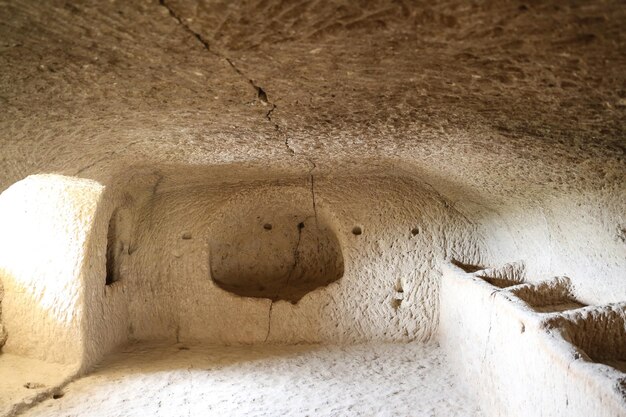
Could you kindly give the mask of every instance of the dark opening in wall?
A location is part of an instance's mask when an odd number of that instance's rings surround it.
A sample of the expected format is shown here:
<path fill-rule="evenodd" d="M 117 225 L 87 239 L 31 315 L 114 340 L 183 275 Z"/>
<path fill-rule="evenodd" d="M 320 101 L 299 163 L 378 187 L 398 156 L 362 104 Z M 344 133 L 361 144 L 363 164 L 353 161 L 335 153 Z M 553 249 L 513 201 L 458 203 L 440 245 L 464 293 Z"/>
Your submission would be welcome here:
<path fill-rule="evenodd" d="M 111 285 L 119 279 L 119 274 L 117 258 L 118 249 L 117 246 L 117 210 L 113 212 L 113 213 L 109 222 L 107 236 L 106 265 L 106 278 L 105 285 Z"/>

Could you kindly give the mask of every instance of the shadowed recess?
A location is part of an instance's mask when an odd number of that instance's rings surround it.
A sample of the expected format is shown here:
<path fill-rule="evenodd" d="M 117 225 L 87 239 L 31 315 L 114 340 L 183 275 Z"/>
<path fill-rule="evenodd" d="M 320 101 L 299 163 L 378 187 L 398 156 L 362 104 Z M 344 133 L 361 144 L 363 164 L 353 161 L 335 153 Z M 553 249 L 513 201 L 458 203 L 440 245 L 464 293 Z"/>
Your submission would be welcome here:
<path fill-rule="evenodd" d="M 233 215 L 232 222 L 227 222 L 220 227 L 212 242 L 210 259 L 211 277 L 220 288 L 244 297 L 267 298 L 273 300 L 284 300 L 296 303 L 305 295 L 316 288 L 325 286 L 341 278 L 344 271 L 342 251 L 335 235 L 326 225 L 319 223 L 315 218 L 304 213 L 271 213 L 268 209 L 264 215 L 246 219 L 238 219 Z"/>

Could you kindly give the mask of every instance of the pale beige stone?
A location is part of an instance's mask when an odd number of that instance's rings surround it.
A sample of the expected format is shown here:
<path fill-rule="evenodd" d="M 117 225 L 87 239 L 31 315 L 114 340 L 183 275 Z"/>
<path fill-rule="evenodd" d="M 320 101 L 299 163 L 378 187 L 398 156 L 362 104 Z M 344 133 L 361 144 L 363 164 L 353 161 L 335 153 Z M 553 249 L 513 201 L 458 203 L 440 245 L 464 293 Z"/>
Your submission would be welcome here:
<path fill-rule="evenodd" d="M 626 299 L 626 70 L 626 9 L 619 0 L 581 3 L 446 0 L 432 3 L 388 0 L 326 2 L 175 0 L 83 2 L 14 0 L 0 5 L 0 415 L 23 413 L 124 415 L 124 403 L 132 413 L 187 414 L 211 403 L 215 414 L 393 415 L 624 416 L 624 303 Z M 298 369 L 317 369 L 330 383 L 326 392 L 304 376 L 308 388 L 293 400 L 312 407 L 286 408 L 278 390 L 261 398 L 265 408 L 254 408 L 254 372 L 267 384 L 298 380 Z M 218 406 L 195 394 L 194 376 L 205 386 L 224 379 L 222 396 L 236 390 L 242 409 Z M 225 358 L 232 368 L 189 376 L 186 367 L 206 365 L 203 354 Z M 143 404 L 142 389 L 153 382 L 164 391 L 150 393 L 155 402 L 180 397 L 182 403 L 162 408 Z M 151 359 L 158 356 L 166 374 L 150 377 Z M 195 353 L 181 362 L 175 358 L 179 347 L 193 347 Z M 382 394 L 366 399 L 364 392 L 380 386 Z M 89 408 L 80 408 L 91 395 L 101 399 Z M 343 394 L 360 396 L 358 403 L 337 399 Z M 114 387 L 117 376 L 123 379 L 123 390 Z M 107 409 L 105 396 L 117 398 Z"/>

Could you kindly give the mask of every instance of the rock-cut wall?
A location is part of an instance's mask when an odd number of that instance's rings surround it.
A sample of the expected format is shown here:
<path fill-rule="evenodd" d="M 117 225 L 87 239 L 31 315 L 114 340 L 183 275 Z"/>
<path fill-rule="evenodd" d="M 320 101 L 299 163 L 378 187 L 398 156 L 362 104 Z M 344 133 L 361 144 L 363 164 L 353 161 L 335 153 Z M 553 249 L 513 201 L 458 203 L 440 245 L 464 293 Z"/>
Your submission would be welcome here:
<path fill-rule="evenodd" d="M 428 340 L 437 327 L 438 262 L 453 254 L 464 259 L 480 260 L 479 240 L 470 223 L 451 208 L 434 192 L 416 181 L 400 177 L 321 178 L 303 177 L 289 180 L 252 182 L 188 187 L 163 187 L 142 210 L 136 232 L 136 249 L 125 261 L 129 267 L 119 283 L 128 295 L 130 337 L 138 339 L 200 339 L 213 343 L 238 343 L 351 342 L 369 340 Z"/>
<path fill-rule="evenodd" d="M 418 181 L 398 176 L 377 176 L 328 178 L 308 176 L 280 180 L 186 183 L 183 176 L 138 176 L 134 183 L 114 182 L 105 187 L 95 182 L 59 176 L 32 176 L 8 189 L 0 200 L 4 230 L 1 263 L 5 292 L 2 321 L 8 330 L 7 351 L 29 356 L 88 367 L 114 347 L 129 340 L 163 339 L 175 341 L 194 340 L 220 344 L 429 340 L 436 332 L 438 316 L 439 262 L 451 256 L 472 263 L 481 263 L 481 238 L 472 224 L 431 188 Z"/>

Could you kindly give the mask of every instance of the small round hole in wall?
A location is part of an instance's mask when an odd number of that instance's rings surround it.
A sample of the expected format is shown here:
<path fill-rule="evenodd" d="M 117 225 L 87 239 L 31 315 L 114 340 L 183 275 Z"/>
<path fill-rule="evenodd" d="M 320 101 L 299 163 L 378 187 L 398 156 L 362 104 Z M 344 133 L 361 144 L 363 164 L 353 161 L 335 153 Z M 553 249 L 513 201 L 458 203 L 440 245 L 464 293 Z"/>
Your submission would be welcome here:
<path fill-rule="evenodd" d="M 416 236 L 417 235 L 420 233 L 418 228 L 416 227 L 411 230 L 411 232 L 412 236 Z"/>
<path fill-rule="evenodd" d="M 56 400 L 61 398 L 65 395 L 64 394 L 62 391 L 58 391 L 54 393 L 53 392 L 52 398 Z"/>
<path fill-rule="evenodd" d="M 263 227 L 264 229 L 270 231 L 268 230 L 272 230 L 272 226 L 273 228 L 272 224 L 267 223 L 263 225 Z"/>
<path fill-rule="evenodd" d="M 361 235 L 362 233 L 362 228 L 358 226 L 355 226 L 352 230 L 352 234 L 356 236 Z"/>

